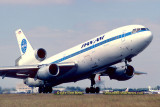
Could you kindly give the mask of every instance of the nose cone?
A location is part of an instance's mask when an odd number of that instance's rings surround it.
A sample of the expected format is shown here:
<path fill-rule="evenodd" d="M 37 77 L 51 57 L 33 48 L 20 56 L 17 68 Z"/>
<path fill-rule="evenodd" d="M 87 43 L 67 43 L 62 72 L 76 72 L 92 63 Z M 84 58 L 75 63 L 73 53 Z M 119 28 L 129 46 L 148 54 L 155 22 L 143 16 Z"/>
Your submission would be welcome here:
<path fill-rule="evenodd" d="M 145 36 L 145 41 L 148 43 L 146 44 L 150 44 L 153 39 L 153 35 L 151 31 L 147 32 L 147 34 Z"/>

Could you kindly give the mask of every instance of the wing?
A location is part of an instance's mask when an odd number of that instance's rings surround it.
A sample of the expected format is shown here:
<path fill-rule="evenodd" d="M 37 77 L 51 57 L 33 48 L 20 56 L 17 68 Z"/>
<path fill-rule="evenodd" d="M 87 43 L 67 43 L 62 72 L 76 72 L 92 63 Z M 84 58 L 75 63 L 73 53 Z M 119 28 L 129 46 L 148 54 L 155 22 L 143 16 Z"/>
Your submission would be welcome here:
<path fill-rule="evenodd" d="M 111 67 L 104 68 L 96 71 L 94 74 L 101 74 L 101 76 L 110 76 L 107 74 L 109 74 L 115 71 L 118 67 L 114 66 L 109 66 Z M 147 74 L 146 72 L 134 71 L 134 75 L 138 75 Z"/>
<path fill-rule="evenodd" d="M 36 76 L 37 72 L 39 69 L 39 67 L 37 66 L 16 66 L 14 67 L 6 67 L 0 68 L 0 76 L 2 76 L 2 79 L 6 77 L 10 77 L 15 78 L 24 79 L 28 77 L 34 78 Z"/>
<path fill-rule="evenodd" d="M 24 79 L 29 77 L 31 78 L 35 78 L 37 74 L 38 70 L 46 66 L 48 66 L 47 64 L 45 65 L 40 65 L 22 66 L 8 67 L 4 67 L 0 68 L 0 76 L 2 76 L 2 79 L 6 77 L 16 78 L 20 79 Z M 58 63 L 60 64 L 56 64 L 60 69 L 61 71 L 59 75 L 62 75 L 66 73 L 67 72 L 71 71 L 76 66 L 75 63 Z"/>

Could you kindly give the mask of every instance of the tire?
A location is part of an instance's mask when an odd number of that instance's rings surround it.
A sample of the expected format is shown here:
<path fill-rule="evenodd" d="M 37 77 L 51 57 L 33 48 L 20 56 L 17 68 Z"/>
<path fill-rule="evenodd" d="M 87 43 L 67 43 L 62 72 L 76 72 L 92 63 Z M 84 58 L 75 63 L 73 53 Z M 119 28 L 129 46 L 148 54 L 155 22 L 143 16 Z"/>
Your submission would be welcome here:
<path fill-rule="evenodd" d="M 90 88 L 87 87 L 85 90 L 86 93 L 89 93 L 90 92 Z"/>
<path fill-rule="evenodd" d="M 94 87 L 90 87 L 90 93 L 95 93 L 95 88 Z"/>
<path fill-rule="evenodd" d="M 99 93 L 100 92 L 100 88 L 98 87 L 96 87 L 95 90 L 96 93 Z"/>
<path fill-rule="evenodd" d="M 48 87 L 44 87 L 43 92 L 44 93 L 48 93 Z"/>
<path fill-rule="evenodd" d="M 49 91 L 48 89 L 49 93 L 52 93 L 52 87 L 49 87 Z"/>
<path fill-rule="evenodd" d="M 42 93 L 43 89 L 42 91 L 42 87 L 39 87 L 38 92 L 41 93 Z"/>

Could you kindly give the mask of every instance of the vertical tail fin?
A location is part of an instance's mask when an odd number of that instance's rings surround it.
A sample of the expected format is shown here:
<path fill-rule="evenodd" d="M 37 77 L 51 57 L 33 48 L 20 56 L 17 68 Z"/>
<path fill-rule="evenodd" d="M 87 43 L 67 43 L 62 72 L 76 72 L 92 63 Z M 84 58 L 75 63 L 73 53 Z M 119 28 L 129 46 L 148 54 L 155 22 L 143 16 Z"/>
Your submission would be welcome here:
<path fill-rule="evenodd" d="M 126 88 L 125 92 L 128 92 L 129 90 L 129 88 Z"/>
<path fill-rule="evenodd" d="M 151 91 L 151 86 L 148 86 L 149 91 Z"/>
<path fill-rule="evenodd" d="M 19 29 L 15 32 L 16 34 L 16 35 L 19 47 L 21 54 L 22 55 L 23 55 L 29 52 L 34 51 L 32 47 L 25 36 L 21 29 Z"/>

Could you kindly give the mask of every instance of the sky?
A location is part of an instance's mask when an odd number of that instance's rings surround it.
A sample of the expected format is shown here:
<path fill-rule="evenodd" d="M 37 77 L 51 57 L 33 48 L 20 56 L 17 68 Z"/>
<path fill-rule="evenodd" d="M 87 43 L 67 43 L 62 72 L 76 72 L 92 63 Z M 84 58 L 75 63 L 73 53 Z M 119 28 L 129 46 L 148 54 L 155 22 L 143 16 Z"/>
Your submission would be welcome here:
<path fill-rule="evenodd" d="M 125 81 L 110 80 L 109 77 L 102 77 L 102 81 L 104 81 L 104 87 L 123 88 L 127 87 L 134 88 L 147 87 L 149 86 L 154 87 L 160 84 L 160 72 L 159 68 L 160 64 L 160 56 L 159 58 L 160 50 L 160 37 L 159 33 L 160 25 L 160 1 L 158 0 L 93 0 L 33 0 L 0 0 L 0 65 L 1 67 L 6 66 L 15 66 L 15 60 L 20 56 L 20 52 L 18 46 L 15 34 L 15 30 L 21 28 L 34 48 L 35 49 L 42 48 L 46 49 L 48 58 L 49 57 L 83 42 L 105 33 L 109 31 L 122 26 L 134 24 L 138 24 L 143 25 L 147 27 L 153 32 L 154 38 L 151 44 L 144 51 L 134 58 L 130 64 L 134 66 L 135 70 L 143 72 L 147 72 L 147 75 L 135 76 L 129 80 Z M 0 86 L 4 88 L 8 88 L 15 87 L 19 83 L 24 81 L 17 79 L 6 78 L 4 79 L 0 79 Z M 70 83 L 60 85 L 62 86 L 71 86 L 90 87 L 90 80 L 83 80 L 75 83 Z M 116 66 L 125 65 L 123 63 Z"/>

